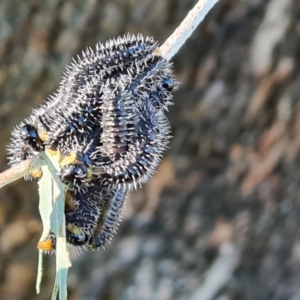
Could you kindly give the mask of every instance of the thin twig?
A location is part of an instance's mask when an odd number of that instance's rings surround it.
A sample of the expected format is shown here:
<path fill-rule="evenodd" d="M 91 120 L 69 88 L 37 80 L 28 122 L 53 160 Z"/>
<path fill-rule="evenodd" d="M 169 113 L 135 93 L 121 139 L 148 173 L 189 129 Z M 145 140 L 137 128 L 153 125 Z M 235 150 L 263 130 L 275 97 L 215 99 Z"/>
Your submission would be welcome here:
<path fill-rule="evenodd" d="M 173 33 L 160 48 L 160 55 L 169 60 L 174 56 L 189 37 L 198 25 L 204 18 L 211 9 L 219 0 L 199 0 L 192 10 L 190 11 L 186 17 Z"/>
<path fill-rule="evenodd" d="M 18 164 L 13 166 L 9 169 L 1 173 L 0 174 L 0 188 L 28 174 L 41 167 L 44 163 L 43 159 L 38 155 L 36 155 L 26 160 L 21 162 Z"/>

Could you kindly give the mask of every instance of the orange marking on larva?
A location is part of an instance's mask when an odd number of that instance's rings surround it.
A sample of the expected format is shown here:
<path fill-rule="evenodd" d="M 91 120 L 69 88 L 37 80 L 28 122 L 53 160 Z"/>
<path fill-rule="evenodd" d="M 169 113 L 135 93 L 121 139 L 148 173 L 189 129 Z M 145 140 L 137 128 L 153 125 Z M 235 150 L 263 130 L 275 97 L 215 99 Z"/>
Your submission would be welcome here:
<path fill-rule="evenodd" d="M 37 245 L 37 247 L 39 250 L 48 251 L 54 250 L 53 243 L 54 242 L 50 239 L 46 239 L 48 240 L 40 241 Z"/>

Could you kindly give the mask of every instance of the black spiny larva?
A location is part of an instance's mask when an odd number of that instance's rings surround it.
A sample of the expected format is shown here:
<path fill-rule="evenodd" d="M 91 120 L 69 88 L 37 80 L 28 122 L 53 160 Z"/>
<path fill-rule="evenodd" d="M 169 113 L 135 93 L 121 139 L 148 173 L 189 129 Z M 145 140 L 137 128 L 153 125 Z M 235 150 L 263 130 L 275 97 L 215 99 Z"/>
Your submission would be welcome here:
<path fill-rule="evenodd" d="M 99 189 L 99 185 L 89 189 L 84 193 L 78 192 L 72 196 L 77 200 L 78 205 L 74 210 L 66 211 L 66 229 L 67 241 L 71 244 L 77 246 L 84 246 L 84 248 L 95 249 L 93 248 L 103 247 L 107 241 L 111 240 L 117 229 L 122 208 L 126 199 L 127 191 L 124 189 L 110 190 L 104 189 Z"/>
<path fill-rule="evenodd" d="M 115 190 L 109 191 L 106 196 L 103 200 L 101 208 L 101 214 L 97 222 L 97 228 L 93 232 L 93 234 L 88 243 L 88 247 L 92 249 L 100 247 L 104 247 L 105 243 L 113 238 L 113 234 L 115 234 L 118 227 L 121 213 L 127 196 L 127 192 L 124 188 L 120 188 Z"/>
<path fill-rule="evenodd" d="M 84 209 L 71 212 L 66 211 L 66 220 L 71 219 L 69 228 L 71 233 L 77 240 L 73 244 L 91 244 L 95 247 L 102 246 L 111 235 L 107 229 L 106 235 L 92 233 L 87 240 L 83 240 L 82 232 L 88 236 L 84 223 L 98 218 L 103 202 L 109 213 L 116 210 L 120 213 L 127 191 L 144 183 L 155 170 L 170 139 L 170 127 L 165 112 L 171 103 L 172 93 L 179 86 L 173 77 L 171 64 L 157 53 L 158 45 L 152 37 L 128 35 L 121 38 L 109 40 L 105 45 L 98 43 L 94 52 L 90 47 L 67 68 L 56 92 L 39 108 L 33 111 L 30 117 L 14 129 L 10 146 L 10 164 L 15 164 L 46 148 L 50 148 L 59 152 L 62 158 L 60 178 L 75 195 L 77 206 Z M 87 198 L 96 191 L 102 193 L 107 192 L 109 196 L 100 196 L 92 201 Z M 117 220 L 108 213 L 104 213 L 111 222 L 110 227 L 114 228 Z M 63 159 L 69 156 L 76 152 L 76 161 L 67 162 Z M 86 215 L 87 208 L 91 210 L 91 217 Z M 89 225 L 87 230 L 94 230 L 94 225 Z"/>
<path fill-rule="evenodd" d="M 76 246 L 84 246 L 84 248 L 93 249 L 100 247 L 104 247 L 106 241 L 110 241 L 117 229 L 120 215 L 126 199 L 127 191 L 124 189 L 118 189 L 116 190 L 106 190 L 101 192 L 101 201 L 97 202 L 98 207 L 97 208 L 98 214 L 91 214 L 91 212 L 85 212 L 87 203 L 86 201 L 80 202 L 78 209 L 73 213 L 72 217 L 66 213 L 67 238 L 68 242 Z M 92 227 L 87 227 L 86 219 L 92 219 L 93 225 Z"/>
<path fill-rule="evenodd" d="M 74 246 L 83 246 L 84 249 L 93 249 L 101 247 L 104 247 L 106 242 L 111 240 L 118 227 L 121 213 L 126 197 L 127 193 L 126 189 L 108 190 L 103 189 L 100 193 L 98 186 L 94 189 L 90 188 L 85 194 L 69 192 L 67 194 L 65 213 L 66 217 L 66 235 L 68 243 Z M 38 244 L 39 249 L 46 251 L 55 250 L 56 239 L 52 232 L 46 239 Z M 72 208 L 68 207 L 70 201 L 77 203 Z"/>

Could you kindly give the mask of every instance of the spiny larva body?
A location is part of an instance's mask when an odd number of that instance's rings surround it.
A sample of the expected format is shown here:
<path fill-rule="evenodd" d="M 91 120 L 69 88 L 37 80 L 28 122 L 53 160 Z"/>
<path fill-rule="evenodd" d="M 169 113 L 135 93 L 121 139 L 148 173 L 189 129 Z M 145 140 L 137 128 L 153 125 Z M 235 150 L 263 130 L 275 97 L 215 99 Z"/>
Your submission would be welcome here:
<path fill-rule="evenodd" d="M 124 37 L 111 40 L 104 45 L 98 43 L 95 50 L 87 49 L 80 58 L 67 67 L 58 89 L 41 107 L 33 111 L 30 117 L 16 127 L 12 133 L 12 141 L 9 147 L 11 165 L 16 164 L 47 148 L 57 151 L 60 155 L 61 170 L 58 176 L 66 185 L 75 205 L 65 210 L 68 241 L 72 244 L 82 244 L 91 247 L 103 246 L 106 240 L 111 239 L 111 234 L 115 229 L 127 192 L 143 183 L 151 176 L 161 159 L 170 137 L 170 127 L 165 112 L 171 103 L 172 93 L 178 86 L 173 77 L 171 64 L 157 53 L 158 44 L 150 37 L 128 35 Z"/>

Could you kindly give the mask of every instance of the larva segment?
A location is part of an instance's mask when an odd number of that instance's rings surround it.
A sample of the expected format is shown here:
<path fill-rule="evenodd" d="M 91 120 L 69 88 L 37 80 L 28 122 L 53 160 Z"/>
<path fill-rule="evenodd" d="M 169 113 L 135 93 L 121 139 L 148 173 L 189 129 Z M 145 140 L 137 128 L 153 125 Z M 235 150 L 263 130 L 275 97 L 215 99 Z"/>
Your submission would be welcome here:
<path fill-rule="evenodd" d="M 89 241 L 88 248 L 95 249 L 93 248 L 104 247 L 105 243 L 112 240 L 113 236 L 116 232 L 119 224 L 121 212 L 127 197 L 127 191 L 121 188 L 114 191 L 109 192 L 103 201 L 101 208 L 101 213 L 99 218 L 97 222 L 97 228 L 94 230 L 92 238 Z"/>
<path fill-rule="evenodd" d="M 103 164 L 99 167 L 95 167 L 94 172 L 96 176 L 102 179 L 104 185 L 116 188 L 122 186 L 131 189 L 144 182 L 151 176 L 159 162 L 168 143 L 170 131 L 169 122 L 162 112 L 157 112 L 153 106 L 149 104 L 142 104 L 137 113 L 139 115 L 139 119 L 134 128 L 135 134 L 132 140 L 133 142 L 128 145 L 127 151 L 120 155 L 119 159 L 109 164 Z"/>

